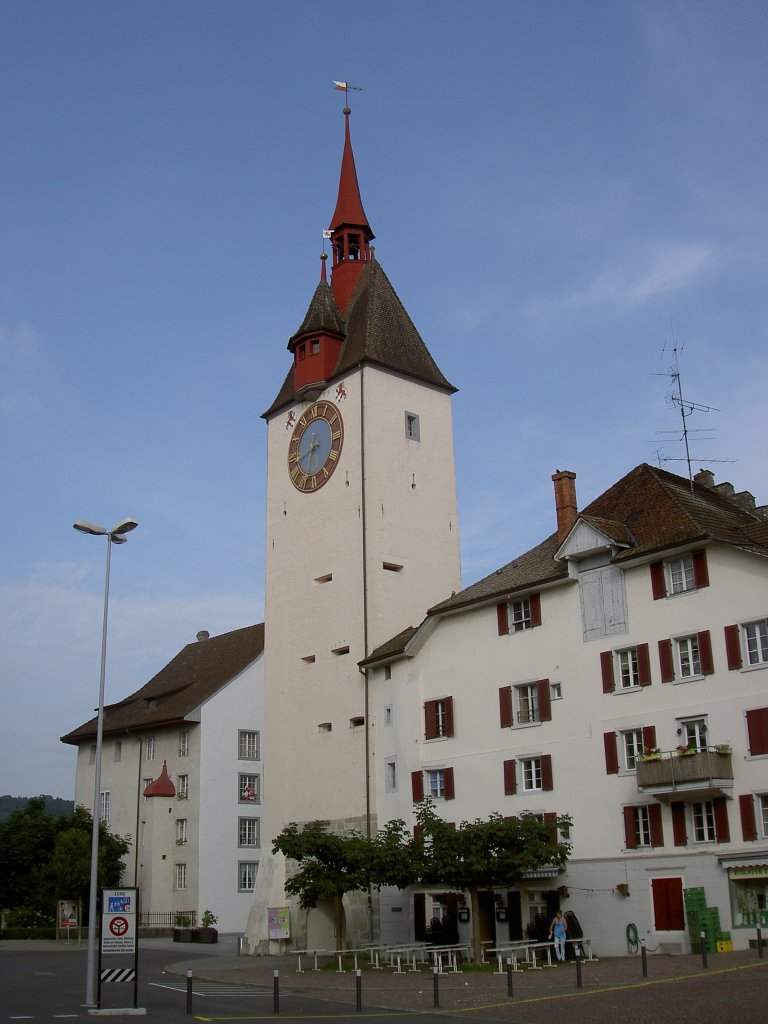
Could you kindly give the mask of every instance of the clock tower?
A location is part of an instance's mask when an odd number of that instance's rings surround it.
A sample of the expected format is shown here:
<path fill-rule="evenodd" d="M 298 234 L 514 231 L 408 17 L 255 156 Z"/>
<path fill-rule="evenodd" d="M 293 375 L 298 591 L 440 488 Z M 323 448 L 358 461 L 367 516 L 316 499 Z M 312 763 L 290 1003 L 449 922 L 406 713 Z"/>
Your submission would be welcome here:
<path fill-rule="evenodd" d="M 377 830 L 375 759 L 378 723 L 371 720 L 368 679 L 358 666 L 380 644 L 423 619 L 426 609 L 460 588 L 460 563 L 451 410 L 452 386 L 439 369 L 376 258 L 371 243 L 374 236 L 362 205 L 345 107 L 345 134 L 338 197 L 330 226 L 332 261 L 330 285 L 323 257 L 321 276 L 301 325 L 288 342 L 290 364 L 283 384 L 267 412 L 268 450 L 265 621 L 264 833 L 248 937 L 252 950 L 267 937 L 267 908 L 291 903 L 284 895 L 285 865 L 270 853 L 273 839 L 288 822 L 328 821 L 331 830 Z M 292 940 L 300 945 L 329 946 L 334 935 L 323 934 L 323 909 L 305 915 L 292 912 Z M 375 927 L 363 896 L 347 905 L 346 938 L 365 942 Z"/>

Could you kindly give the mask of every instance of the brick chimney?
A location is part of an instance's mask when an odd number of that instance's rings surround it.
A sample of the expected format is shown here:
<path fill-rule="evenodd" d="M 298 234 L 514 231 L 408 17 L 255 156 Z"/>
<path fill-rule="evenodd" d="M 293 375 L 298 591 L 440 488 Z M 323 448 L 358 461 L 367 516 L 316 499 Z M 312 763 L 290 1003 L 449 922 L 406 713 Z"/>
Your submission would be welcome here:
<path fill-rule="evenodd" d="M 575 472 L 558 470 L 551 476 L 554 484 L 558 534 L 558 543 L 562 544 L 576 522 L 578 513 L 575 484 L 576 476 Z"/>

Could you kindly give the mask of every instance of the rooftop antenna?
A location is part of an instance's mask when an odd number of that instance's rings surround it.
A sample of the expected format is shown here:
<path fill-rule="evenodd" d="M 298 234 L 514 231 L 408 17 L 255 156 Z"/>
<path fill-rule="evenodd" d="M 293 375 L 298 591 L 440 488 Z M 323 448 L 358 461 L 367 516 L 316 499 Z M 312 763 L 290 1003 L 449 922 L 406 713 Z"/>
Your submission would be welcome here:
<path fill-rule="evenodd" d="M 680 359 L 685 346 L 678 346 L 673 337 L 672 350 L 674 359 L 673 364 L 666 373 L 657 375 L 669 377 L 672 386 L 666 396 L 668 404 L 679 409 L 682 423 L 682 430 L 665 430 L 655 432 L 659 434 L 680 435 L 673 439 L 684 442 L 685 453 L 684 457 L 663 456 L 658 448 L 655 454 L 659 462 L 683 461 L 687 464 L 690 487 L 693 492 L 692 454 L 690 448 L 690 435 L 694 433 L 702 435 L 709 433 L 707 429 L 690 428 L 687 421 L 694 412 L 720 412 L 719 408 L 691 401 L 683 396 L 682 377 L 680 366 Z M 696 457 L 696 461 L 715 463 L 731 462 L 735 460 Z M 712 440 L 711 436 L 707 437 L 701 436 L 695 440 Z M 661 353 L 663 357 L 667 347 L 666 341 Z"/>

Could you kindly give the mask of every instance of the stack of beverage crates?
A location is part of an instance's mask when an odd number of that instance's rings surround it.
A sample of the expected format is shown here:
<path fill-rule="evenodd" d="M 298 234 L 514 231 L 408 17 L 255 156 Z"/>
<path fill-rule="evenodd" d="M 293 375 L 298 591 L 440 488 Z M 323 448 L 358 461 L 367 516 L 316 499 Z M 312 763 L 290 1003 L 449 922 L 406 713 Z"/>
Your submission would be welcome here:
<path fill-rule="evenodd" d="M 702 950 L 701 932 L 705 931 L 706 937 L 704 948 L 707 953 L 724 952 L 732 950 L 731 932 L 725 932 L 721 930 L 719 909 L 715 907 L 707 907 L 704 888 L 691 888 L 683 890 L 684 902 L 691 944 L 692 952 L 701 954 Z"/>

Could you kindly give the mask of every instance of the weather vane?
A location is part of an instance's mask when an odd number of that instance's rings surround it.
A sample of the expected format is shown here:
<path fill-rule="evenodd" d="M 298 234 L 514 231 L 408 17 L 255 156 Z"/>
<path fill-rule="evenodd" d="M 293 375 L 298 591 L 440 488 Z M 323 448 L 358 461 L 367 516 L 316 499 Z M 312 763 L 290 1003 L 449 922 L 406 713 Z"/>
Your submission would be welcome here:
<path fill-rule="evenodd" d="M 333 86 L 335 90 L 341 91 L 345 91 L 345 108 L 348 108 L 348 93 L 350 90 L 355 91 L 362 91 L 362 87 L 355 86 L 345 81 L 339 81 L 333 80 Z"/>

